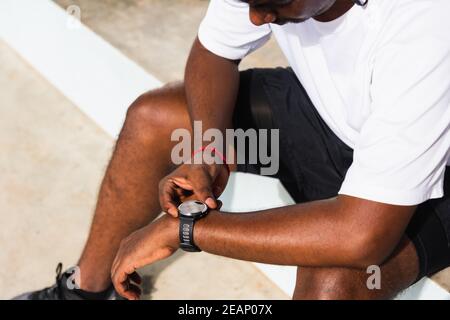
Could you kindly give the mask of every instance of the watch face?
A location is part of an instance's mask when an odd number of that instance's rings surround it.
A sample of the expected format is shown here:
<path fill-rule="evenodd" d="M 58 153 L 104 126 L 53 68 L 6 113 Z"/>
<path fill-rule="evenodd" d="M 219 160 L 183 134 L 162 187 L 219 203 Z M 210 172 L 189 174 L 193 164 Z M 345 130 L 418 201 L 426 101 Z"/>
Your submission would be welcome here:
<path fill-rule="evenodd" d="M 207 207 L 203 202 L 196 200 L 192 200 L 184 202 L 178 206 L 179 213 L 185 216 L 191 216 L 196 217 L 194 216 L 200 215 L 206 212 L 208 208 Z"/>

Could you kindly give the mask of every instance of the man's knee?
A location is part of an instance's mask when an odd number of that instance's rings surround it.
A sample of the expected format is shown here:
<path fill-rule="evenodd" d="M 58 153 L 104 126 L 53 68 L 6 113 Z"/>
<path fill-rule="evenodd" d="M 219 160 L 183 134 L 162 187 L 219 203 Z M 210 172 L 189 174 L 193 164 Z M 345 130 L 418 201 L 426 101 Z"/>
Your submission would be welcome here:
<path fill-rule="evenodd" d="M 124 131 L 129 134 L 137 135 L 145 139 L 158 137 L 169 134 L 175 127 L 182 127 L 188 124 L 188 117 L 187 108 L 184 96 L 184 90 L 181 83 L 172 83 L 155 90 L 150 91 L 138 97 L 131 105 L 127 111 L 123 132 Z"/>
<path fill-rule="evenodd" d="M 350 299 L 363 299 L 366 294 L 367 289 L 364 286 L 363 280 L 360 276 L 359 271 L 341 268 L 300 268 L 298 272 L 296 287 L 293 298 L 298 299 L 323 300 Z"/>

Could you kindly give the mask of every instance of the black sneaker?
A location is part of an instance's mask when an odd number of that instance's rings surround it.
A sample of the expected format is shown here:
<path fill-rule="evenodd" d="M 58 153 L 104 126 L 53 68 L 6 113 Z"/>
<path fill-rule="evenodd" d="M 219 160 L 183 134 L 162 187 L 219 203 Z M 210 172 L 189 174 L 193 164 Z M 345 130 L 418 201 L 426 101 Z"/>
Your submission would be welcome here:
<path fill-rule="evenodd" d="M 24 293 L 12 299 L 15 300 L 124 300 L 124 298 L 117 294 L 112 284 L 109 288 L 102 292 L 96 293 L 87 292 L 79 289 L 69 289 L 67 285 L 71 273 L 66 272 L 62 273 L 62 263 L 58 263 L 56 271 L 57 275 L 55 284 L 51 286 L 38 291 Z"/>

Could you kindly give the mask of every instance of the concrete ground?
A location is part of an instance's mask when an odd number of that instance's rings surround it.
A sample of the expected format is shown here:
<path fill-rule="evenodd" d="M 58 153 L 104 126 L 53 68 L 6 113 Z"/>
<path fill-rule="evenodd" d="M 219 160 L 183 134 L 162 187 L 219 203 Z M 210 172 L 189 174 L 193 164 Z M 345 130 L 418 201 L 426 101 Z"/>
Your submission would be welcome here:
<path fill-rule="evenodd" d="M 192 42 L 196 36 L 198 27 L 207 9 L 208 1 L 204 0 L 179 0 L 175 1 L 159 0 L 99 0 L 95 1 L 89 0 L 54 0 L 64 8 L 75 4 L 81 8 L 82 22 L 156 77 L 163 82 L 178 80 L 183 78 L 185 64 Z M 252 67 L 263 67 L 284 66 L 288 64 L 273 38 L 269 43 L 243 60 L 240 67 L 244 69 Z"/>
<path fill-rule="evenodd" d="M 35 289 L 49 285 L 53 281 L 56 264 L 61 260 L 67 267 L 76 263 L 86 238 L 96 199 L 97 190 L 113 146 L 113 140 L 102 131 L 44 79 L 33 70 L 4 43 L 0 42 L 0 86 L 2 90 L 0 94 L 0 167 L 2 174 L 0 181 L 0 203 L 2 210 L 0 216 L 2 253 L 0 257 L 0 299 L 6 299 L 26 290 Z M 250 299 L 279 299 L 288 297 L 250 263 L 232 260 L 203 253 L 192 255 L 180 253 L 168 260 L 143 270 L 145 298 L 160 299 L 199 299 L 203 298 Z M 182 285 L 187 280 L 190 285 Z"/>
<path fill-rule="evenodd" d="M 61 260 L 67 267 L 76 263 L 87 235 L 99 184 L 113 147 L 114 141 L 83 114 L 4 43 L 0 42 L 0 84 L 2 88 L 0 92 L 0 165 L 3 173 L 0 182 L 0 203 L 2 208 L 0 216 L 2 252 L 0 256 L 0 299 L 7 299 L 26 290 L 35 289 L 52 284 L 56 264 Z M 252 263 L 232 260 L 203 253 L 188 255 L 180 252 L 168 260 L 144 269 L 144 298 L 159 299 L 284 299 L 288 297 L 259 271 Z M 172 35 L 170 55 L 161 55 L 150 48 L 161 42 L 150 34 L 152 26 L 144 22 L 145 12 L 138 7 L 145 2 L 121 1 L 85 1 L 81 6 L 87 20 L 95 24 L 89 26 L 164 82 L 182 78 L 184 60 L 190 48 L 183 40 L 190 32 L 185 28 L 175 28 L 164 31 Z M 173 12 L 174 6 L 165 6 L 166 1 L 152 1 L 155 11 L 147 6 L 147 13 L 151 12 L 156 20 L 156 8 L 161 11 Z M 199 19 L 205 7 L 205 1 L 199 6 L 192 6 L 193 19 Z M 188 1 L 179 1 L 185 13 L 190 8 Z M 189 25 L 189 15 L 185 14 L 185 24 L 192 28 L 192 35 L 195 36 L 195 27 Z M 175 34 L 176 29 L 183 30 L 184 34 Z M 189 281 L 190 286 L 182 285 L 183 281 Z M 137 18 L 129 20 L 128 15 Z"/>
<path fill-rule="evenodd" d="M 91 121 L 7 46 L 0 42 L 0 132 L 0 168 L 3 174 L 0 180 L 0 216 L 2 253 L 0 257 L 0 299 L 6 299 L 26 290 L 35 289 L 51 284 L 56 264 L 61 261 L 70 266 L 76 263 L 87 235 L 99 185 L 113 146 L 114 141 Z M 82 11 L 82 20 L 86 25 L 162 81 L 166 82 L 181 79 L 186 58 L 197 28 L 207 6 L 206 0 L 96 0 L 55 0 L 64 8 L 71 4 L 79 5 Z M 143 270 L 145 298 L 158 299 L 284 299 L 288 297 L 250 263 L 215 256 L 204 253 L 189 255 L 180 252 L 168 260 Z M 287 65 L 275 43 L 271 42 L 244 61 L 241 67 Z M 435 276 L 438 282 L 450 288 L 450 271 Z M 190 285 L 179 291 L 180 284 L 188 279 Z"/>

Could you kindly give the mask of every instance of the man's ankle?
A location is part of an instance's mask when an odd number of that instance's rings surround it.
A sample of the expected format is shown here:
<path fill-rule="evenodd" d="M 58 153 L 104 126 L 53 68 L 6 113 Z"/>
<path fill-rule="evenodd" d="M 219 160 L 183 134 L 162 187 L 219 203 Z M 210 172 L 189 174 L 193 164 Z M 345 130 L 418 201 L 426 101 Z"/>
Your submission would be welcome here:
<path fill-rule="evenodd" d="M 92 272 L 86 272 L 86 268 L 79 267 L 79 277 L 77 277 L 76 281 L 78 288 L 82 290 L 87 292 L 98 293 L 102 292 L 106 290 L 110 287 L 112 283 L 110 278 L 107 276 L 105 280 L 99 275 Z"/>

